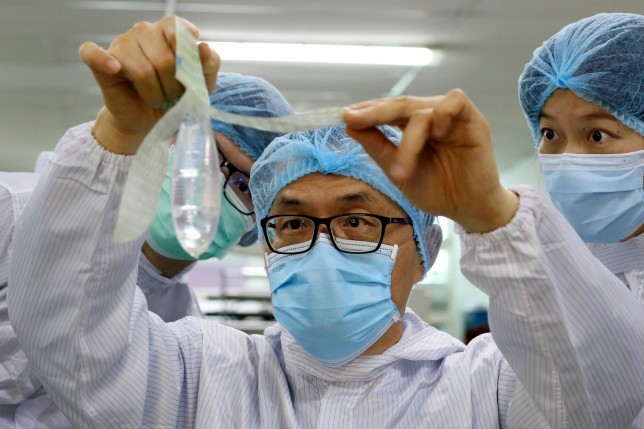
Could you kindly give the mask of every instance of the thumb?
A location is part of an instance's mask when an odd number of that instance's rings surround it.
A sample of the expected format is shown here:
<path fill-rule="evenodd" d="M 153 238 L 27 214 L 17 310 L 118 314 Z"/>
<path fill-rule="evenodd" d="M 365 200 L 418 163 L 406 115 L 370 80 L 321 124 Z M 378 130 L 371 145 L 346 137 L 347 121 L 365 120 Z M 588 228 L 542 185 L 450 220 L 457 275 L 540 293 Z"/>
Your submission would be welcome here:
<path fill-rule="evenodd" d="M 365 151 L 380 167 L 391 180 L 396 183 L 407 176 L 406 172 L 400 171 L 400 167 L 396 161 L 398 157 L 398 149 L 381 131 L 374 127 L 359 130 L 348 126 L 346 129 L 348 135 L 362 145 Z"/>

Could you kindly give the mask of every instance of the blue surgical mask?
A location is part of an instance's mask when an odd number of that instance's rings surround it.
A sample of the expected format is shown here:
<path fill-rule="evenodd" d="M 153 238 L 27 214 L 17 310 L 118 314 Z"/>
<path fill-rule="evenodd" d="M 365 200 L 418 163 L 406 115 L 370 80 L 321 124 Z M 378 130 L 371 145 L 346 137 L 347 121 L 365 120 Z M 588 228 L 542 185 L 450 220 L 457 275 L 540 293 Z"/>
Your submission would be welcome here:
<path fill-rule="evenodd" d="M 615 243 L 629 236 L 644 223 L 644 192 L 643 188 L 644 162 L 644 150 L 630 153 L 603 155 L 555 154 L 538 154 L 542 165 L 545 185 L 555 206 L 559 209 L 584 241 L 590 243 Z"/>
<path fill-rule="evenodd" d="M 158 253 L 169 258 L 183 260 L 191 260 L 195 259 L 184 250 L 176 237 L 172 219 L 170 188 L 170 173 L 165 179 L 158 203 L 156 212 L 149 229 L 147 240 L 148 244 Z M 240 240 L 244 234 L 254 227 L 252 216 L 240 213 L 228 200 L 222 196 L 218 229 L 212 243 L 206 251 L 198 257 L 202 260 L 212 258 L 222 259 Z M 229 198 L 237 198 L 232 192 Z"/>
<path fill-rule="evenodd" d="M 328 366 L 339 366 L 352 360 L 377 341 L 400 316 L 397 308 L 391 298 L 391 275 L 399 246 L 382 245 L 375 253 L 359 254 L 342 253 L 335 249 L 327 235 L 321 233 L 312 249 L 304 254 L 288 255 L 272 253 L 266 256 L 267 269 L 271 287 L 275 319 L 293 336 L 300 346 L 322 364 Z"/>

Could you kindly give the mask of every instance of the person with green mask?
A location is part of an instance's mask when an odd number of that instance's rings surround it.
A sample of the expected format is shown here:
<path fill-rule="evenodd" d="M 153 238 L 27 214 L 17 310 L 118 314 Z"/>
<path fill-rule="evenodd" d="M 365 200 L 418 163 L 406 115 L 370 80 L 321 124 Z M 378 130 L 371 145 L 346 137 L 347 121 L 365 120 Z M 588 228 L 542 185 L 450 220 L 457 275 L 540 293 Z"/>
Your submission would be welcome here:
<path fill-rule="evenodd" d="M 257 234 L 254 219 L 254 208 L 248 185 L 250 170 L 254 162 L 277 134 L 211 120 L 213 131 L 218 146 L 223 189 L 219 227 L 210 247 L 200 256 L 201 260 L 213 258 L 223 259 L 235 245 L 248 246 L 256 242 Z M 171 162 L 169 164 L 154 217 L 149 228 L 147 239 L 141 249 L 144 256 L 140 269 L 168 278 L 180 278 L 196 261 L 181 246 L 174 231 L 171 209 Z M 217 86 L 210 96 L 210 104 L 218 109 L 254 117 L 274 117 L 292 114 L 290 105 L 275 87 L 262 78 L 234 73 L 221 73 L 217 74 Z M 177 319 L 186 315 L 200 315 L 196 299 L 188 286 L 184 284 L 170 288 L 159 288 L 157 283 L 146 283 L 139 285 L 146 293 L 148 300 L 153 299 L 158 307 L 163 301 L 168 310 L 175 309 Z M 185 303 L 178 307 L 177 302 Z"/>
<path fill-rule="evenodd" d="M 258 238 L 254 220 L 254 208 L 248 185 L 250 170 L 254 162 L 277 134 L 211 120 L 212 126 L 219 152 L 220 166 L 223 185 L 219 226 L 211 246 L 198 258 L 202 260 L 213 258 L 223 259 L 235 245 L 246 246 L 254 244 Z M 189 285 L 183 281 L 183 275 L 193 267 L 195 260 L 181 246 L 174 231 L 171 209 L 171 165 L 170 161 L 159 198 L 155 214 L 148 231 L 147 239 L 142 248 L 142 256 L 139 268 L 140 273 L 138 286 L 143 290 L 149 303 L 157 310 L 162 309 L 165 321 L 174 321 L 186 316 L 202 316 L 197 299 Z M 285 116 L 292 113 L 292 109 L 278 89 L 264 79 L 254 76 L 223 72 L 217 74 L 217 85 L 209 98 L 212 106 L 222 110 L 257 117 L 270 117 Z"/>

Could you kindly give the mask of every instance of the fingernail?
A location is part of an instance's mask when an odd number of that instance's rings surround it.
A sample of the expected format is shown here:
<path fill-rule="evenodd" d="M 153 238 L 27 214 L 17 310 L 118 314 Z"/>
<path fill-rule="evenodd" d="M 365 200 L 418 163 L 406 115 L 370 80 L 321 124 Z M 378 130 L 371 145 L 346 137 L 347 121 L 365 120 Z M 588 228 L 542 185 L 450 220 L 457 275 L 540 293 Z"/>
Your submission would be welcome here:
<path fill-rule="evenodd" d="M 358 118 L 363 116 L 363 110 L 357 109 L 346 108 L 344 111 L 344 114 L 348 114 L 349 115 L 353 118 Z"/>

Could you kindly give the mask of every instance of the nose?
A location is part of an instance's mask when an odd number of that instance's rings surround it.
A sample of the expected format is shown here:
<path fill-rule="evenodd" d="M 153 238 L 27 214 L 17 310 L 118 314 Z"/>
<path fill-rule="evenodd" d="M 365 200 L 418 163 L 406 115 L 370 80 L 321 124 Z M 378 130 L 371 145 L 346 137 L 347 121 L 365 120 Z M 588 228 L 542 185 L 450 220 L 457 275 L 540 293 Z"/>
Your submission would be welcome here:
<path fill-rule="evenodd" d="M 567 139 L 563 152 L 563 153 L 574 154 L 586 154 L 590 153 L 589 148 L 585 141 L 581 139 L 577 138 Z"/>
<path fill-rule="evenodd" d="M 583 139 L 575 138 L 568 138 L 564 141 L 559 143 L 554 147 L 547 145 L 542 145 L 539 149 L 540 153 L 559 154 L 585 154 L 590 153 L 588 146 Z"/>
<path fill-rule="evenodd" d="M 318 234 L 324 233 L 330 236 L 329 229 L 327 226 L 327 225 L 320 223 L 318 231 Z"/>

